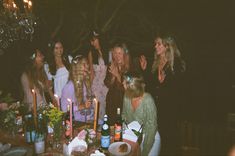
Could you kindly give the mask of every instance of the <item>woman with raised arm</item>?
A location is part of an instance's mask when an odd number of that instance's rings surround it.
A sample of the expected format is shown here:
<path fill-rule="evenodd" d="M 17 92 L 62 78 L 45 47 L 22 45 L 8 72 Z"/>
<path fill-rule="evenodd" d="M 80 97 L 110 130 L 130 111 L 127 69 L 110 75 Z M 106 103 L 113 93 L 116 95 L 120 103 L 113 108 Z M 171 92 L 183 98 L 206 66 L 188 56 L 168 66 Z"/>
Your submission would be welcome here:
<path fill-rule="evenodd" d="M 97 32 L 93 31 L 91 36 L 90 38 L 90 42 L 91 46 L 90 50 L 88 54 L 88 59 L 90 70 L 90 76 L 92 80 L 92 89 L 93 93 L 99 102 L 100 103 L 99 112 L 99 117 L 98 124 L 101 125 L 102 125 L 103 121 L 103 116 L 105 115 L 106 101 L 106 95 L 108 91 L 108 88 L 105 86 L 104 81 L 106 75 L 108 59 L 108 51 L 103 43 L 100 36 Z"/>
<path fill-rule="evenodd" d="M 118 44 L 120 43 L 113 45 L 113 49 L 112 53 L 113 57 L 112 56 L 113 60 L 111 63 L 108 67 L 108 68 L 105 80 L 104 81 L 105 84 L 108 88 L 109 89 L 106 97 L 106 113 L 109 117 L 109 121 L 111 125 L 114 125 L 116 118 L 116 114 L 117 108 L 121 108 L 122 111 L 123 96 L 124 94 L 124 89 L 122 83 L 123 78 L 123 74 L 127 72 L 129 67 L 128 63 L 129 63 L 126 58 L 127 54 L 127 49 L 125 45 L 126 44 Z"/>

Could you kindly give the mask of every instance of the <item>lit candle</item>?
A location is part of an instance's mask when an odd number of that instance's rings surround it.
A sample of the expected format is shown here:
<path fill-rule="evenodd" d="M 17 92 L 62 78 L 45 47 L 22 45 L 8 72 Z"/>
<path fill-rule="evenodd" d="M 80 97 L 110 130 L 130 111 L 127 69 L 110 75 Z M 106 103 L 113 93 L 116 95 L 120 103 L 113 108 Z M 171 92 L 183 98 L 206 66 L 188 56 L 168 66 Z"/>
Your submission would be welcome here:
<path fill-rule="evenodd" d="M 70 137 L 72 138 L 73 137 L 72 134 L 73 130 L 72 123 L 72 100 L 68 98 L 67 101 L 69 102 L 70 108 Z"/>
<path fill-rule="evenodd" d="M 98 102 L 96 98 L 94 98 L 95 105 L 95 109 L 94 122 L 94 128 L 93 126 L 94 131 L 96 131 L 97 125 L 98 112 L 98 108 L 99 106 Z"/>
<path fill-rule="evenodd" d="M 34 121 L 36 127 L 37 125 L 37 118 L 36 120 L 37 116 L 37 101 L 36 92 L 33 88 L 32 90 L 33 98 L 33 107 Z"/>
<path fill-rule="evenodd" d="M 32 6 L 32 2 L 30 1 L 28 1 L 28 7 L 31 8 Z"/>
<path fill-rule="evenodd" d="M 56 98 L 58 110 L 60 110 L 60 99 L 58 95 L 56 94 L 54 94 L 55 99 Z"/>
<path fill-rule="evenodd" d="M 17 7 L 15 3 L 13 3 L 13 8 L 15 8 L 16 10 Z"/>

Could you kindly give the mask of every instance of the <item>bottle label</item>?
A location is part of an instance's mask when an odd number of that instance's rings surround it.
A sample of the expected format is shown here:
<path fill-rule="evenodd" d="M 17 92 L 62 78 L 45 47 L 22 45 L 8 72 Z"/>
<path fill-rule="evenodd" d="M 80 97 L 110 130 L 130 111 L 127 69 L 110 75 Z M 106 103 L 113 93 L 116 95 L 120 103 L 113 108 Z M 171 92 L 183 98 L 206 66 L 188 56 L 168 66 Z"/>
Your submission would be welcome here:
<path fill-rule="evenodd" d="M 35 142 L 35 152 L 36 154 L 40 154 L 45 152 L 45 142 L 43 141 L 39 141 L 41 142 Z"/>
<path fill-rule="evenodd" d="M 115 124 L 114 138 L 114 140 L 118 141 L 121 140 L 121 136 L 122 128 L 120 125 Z"/>
<path fill-rule="evenodd" d="M 101 147 L 104 148 L 108 148 L 110 144 L 110 136 L 109 135 L 107 136 L 101 136 Z"/>
<path fill-rule="evenodd" d="M 29 132 L 26 132 L 25 138 L 26 136 L 26 141 L 27 143 L 31 143 L 34 142 L 35 138 L 35 131 L 30 131 L 32 132 L 28 131 Z"/>
<path fill-rule="evenodd" d="M 106 124 L 103 125 L 103 130 L 107 130 L 108 129 L 108 125 Z"/>

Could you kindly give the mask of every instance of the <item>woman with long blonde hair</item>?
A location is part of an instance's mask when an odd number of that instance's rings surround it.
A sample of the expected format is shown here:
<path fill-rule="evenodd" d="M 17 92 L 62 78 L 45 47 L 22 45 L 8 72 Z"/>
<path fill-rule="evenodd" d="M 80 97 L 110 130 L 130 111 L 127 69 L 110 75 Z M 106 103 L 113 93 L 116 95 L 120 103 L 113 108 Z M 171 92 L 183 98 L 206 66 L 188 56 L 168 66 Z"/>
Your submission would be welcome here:
<path fill-rule="evenodd" d="M 87 108 L 91 106 L 91 102 L 89 98 L 87 97 L 92 95 L 91 88 L 91 83 L 89 70 L 89 66 L 88 62 L 86 58 L 82 56 L 78 56 L 73 59 L 71 66 L 70 76 L 69 81 L 65 86 L 62 91 L 61 102 L 61 107 L 64 112 L 68 111 L 67 110 L 67 106 L 69 103 L 68 99 L 70 99 L 73 103 L 74 119 L 77 121 L 85 122 L 85 119 L 90 120 L 94 119 L 93 118 L 93 114 L 92 113 L 86 117 L 85 116 L 81 111 L 85 108 Z"/>
<path fill-rule="evenodd" d="M 124 89 L 122 84 L 123 76 L 129 69 L 129 58 L 127 58 L 127 50 L 126 45 L 121 43 L 118 43 L 113 46 L 112 56 L 113 60 L 109 66 L 108 67 L 108 68 L 104 82 L 104 83 L 108 88 L 109 89 L 106 97 L 106 114 L 108 115 L 109 119 L 109 123 L 113 126 L 116 120 L 116 114 L 117 108 L 120 108 L 122 110 L 123 97 L 124 93 Z"/>
<path fill-rule="evenodd" d="M 162 147 L 161 151 L 163 155 L 168 155 L 175 154 L 179 145 L 177 144 L 179 139 L 179 130 L 177 126 L 177 122 L 179 122 L 180 116 L 179 109 L 183 99 L 180 99 L 183 90 L 182 87 L 182 74 L 185 70 L 185 62 L 182 60 L 180 51 L 173 37 L 166 35 L 156 36 L 155 43 L 155 50 L 156 48 L 152 69 L 154 92 L 154 94 L 157 104 L 159 115 L 159 130 L 162 137 Z"/>
<path fill-rule="evenodd" d="M 172 37 L 168 36 L 164 36 L 166 37 L 157 37 L 155 40 L 155 47 L 156 51 L 154 56 L 154 60 L 152 68 L 152 73 L 156 72 L 157 70 L 158 74 L 158 79 L 160 83 L 163 83 L 166 77 L 167 72 L 172 73 L 170 74 L 175 74 L 175 71 L 178 70 L 181 72 L 185 71 L 185 64 L 184 62 L 181 58 L 181 54 L 177 46 L 175 41 Z M 179 69 L 175 69 L 177 63 L 181 63 Z"/>

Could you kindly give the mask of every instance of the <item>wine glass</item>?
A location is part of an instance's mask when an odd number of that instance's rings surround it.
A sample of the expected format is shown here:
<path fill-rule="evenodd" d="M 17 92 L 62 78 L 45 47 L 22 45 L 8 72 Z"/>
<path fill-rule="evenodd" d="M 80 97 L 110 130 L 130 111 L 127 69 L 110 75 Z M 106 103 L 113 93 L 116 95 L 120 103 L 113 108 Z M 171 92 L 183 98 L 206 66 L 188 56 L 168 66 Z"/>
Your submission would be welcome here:
<path fill-rule="evenodd" d="M 84 107 L 86 108 L 82 109 L 80 113 L 82 113 L 80 114 L 85 116 L 85 123 L 87 123 L 87 116 L 92 114 L 92 108 L 93 110 L 92 102 L 93 104 L 94 94 L 93 96 L 91 92 L 88 92 L 86 98 L 87 100 L 91 102 L 91 106 L 88 108 Z"/>

